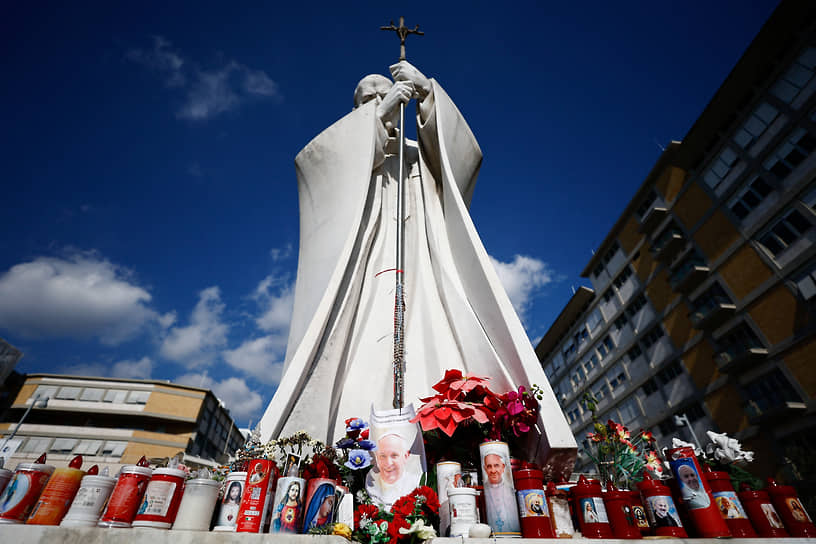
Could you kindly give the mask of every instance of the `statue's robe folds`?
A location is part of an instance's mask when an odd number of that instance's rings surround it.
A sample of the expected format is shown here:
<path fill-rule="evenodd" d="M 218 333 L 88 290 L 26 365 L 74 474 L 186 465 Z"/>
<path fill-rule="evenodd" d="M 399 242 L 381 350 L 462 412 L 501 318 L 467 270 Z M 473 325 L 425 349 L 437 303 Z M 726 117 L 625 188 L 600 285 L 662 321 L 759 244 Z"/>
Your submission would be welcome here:
<path fill-rule="evenodd" d="M 399 167 L 397 138 L 389 138 L 376 113 L 376 103 L 368 102 L 345 116 L 312 140 L 296 157 L 300 207 L 300 249 L 292 319 L 282 380 L 260 424 L 262 438 L 287 436 L 301 429 L 330 444 L 345 434 L 344 419 L 368 416 L 372 404 L 379 410 L 392 408 L 396 222 L 396 186 Z M 482 159 L 481 151 L 464 118 L 439 84 L 432 80 L 432 91 L 422 108 L 430 113 L 417 125 L 418 143 L 406 141 L 404 282 L 405 288 L 405 400 L 420 408 L 419 398 L 433 395 L 432 387 L 449 368 L 491 377 L 491 390 L 502 392 L 536 383 L 545 390 L 535 458 L 548 463 L 557 472 L 569 472 L 577 446 L 532 347 L 474 227 L 467 210 Z"/>

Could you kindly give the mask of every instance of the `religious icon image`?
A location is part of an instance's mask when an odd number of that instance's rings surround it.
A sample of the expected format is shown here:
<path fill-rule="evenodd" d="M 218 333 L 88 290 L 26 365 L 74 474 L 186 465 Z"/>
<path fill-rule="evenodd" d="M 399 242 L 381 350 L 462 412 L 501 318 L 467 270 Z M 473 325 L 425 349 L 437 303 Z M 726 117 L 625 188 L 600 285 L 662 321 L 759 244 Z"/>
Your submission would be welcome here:
<path fill-rule="evenodd" d="M 768 503 L 761 503 L 760 505 L 761 509 L 767 520 L 772 527 L 776 529 L 784 529 L 784 525 L 781 519 L 772 504 Z"/>
<path fill-rule="evenodd" d="M 308 533 L 309 529 L 323 528 L 332 522 L 336 501 L 336 486 L 332 483 L 325 481 L 318 483 L 307 502 L 306 512 L 304 518 L 303 533 Z M 310 484 L 310 488 L 314 487 Z"/>
<path fill-rule="evenodd" d="M 473 487 L 477 486 L 479 481 L 478 476 L 478 470 L 469 470 L 463 469 L 461 475 L 461 487 Z"/>
<path fill-rule="evenodd" d="M 300 457 L 293 453 L 287 453 L 283 474 L 284 476 L 297 477 L 299 469 Z"/>
<path fill-rule="evenodd" d="M 792 515 L 794 519 L 801 522 L 810 521 L 810 518 L 798 498 L 786 498 L 785 501 L 790 510 Z"/>
<path fill-rule="evenodd" d="M 374 466 L 368 473 L 365 486 L 370 498 L 376 503 L 388 508 L 399 498 L 408 494 L 419 486 L 424 470 L 424 447 L 418 425 L 409 421 L 415 416 L 413 407 L 401 410 L 371 411 L 370 422 L 370 439 L 377 445 L 373 451 Z"/>
<path fill-rule="evenodd" d="M 274 532 L 299 533 L 303 501 L 305 481 L 301 478 L 287 477 L 281 477 L 278 482 L 276 490 L 274 511 L 272 519 L 272 528 Z"/>
<path fill-rule="evenodd" d="M 236 523 L 238 510 L 240 506 L 241 499 L 243 491 L 243 484 L 238 481 L 231 481 L 224 494 L 219 515 L 219 519 L 226 525 L 228 524 L 233 525 Z"/>
<path fill-rule="evenodd" d="M 672 466 L 679 484 L 680 488 L 681 497 L 684 503 L 691 509 L 704 508 L 710 506 L 710 498 L 702 483 L 693 459 L 689 458 L 680 458 L 673 461 Z"/>
<path fill-rule="evenodd" d="M 509 450 L 507 444 L 502 442 L 487 442 L 480 444 L 487 524 L 490 525 L 496 535 L 514 536 L 520 533 L 520 523 L 518 512 L 517 501 L 509 461 Z"/>
<path fill-rule="evenodd" d="M 531 489 L 533 490 L 525 490 L 526 493 L 519 491 L 520 496 L 523 497 L 523 502 L 525 510 L 525 516 L 544 516 L 548 515 L 547 508 L 544 500 L 543 493 L 539 490 Z"/>
<path fill-rule="evenodd" d="M 592 498 L 585 498 L 581 499 L 580 506 L 581 506 L 580 510 L 582 514 L 585 523 L 600 523 L 600 518 L 596 509 Z"/>
<path fill-rule="evenodd" d="M 259 463 L 255 465 L 254 469 L 250 475 L 249 484 L 253 484 L 261 482 L 265 477 L 266 475 L 263 470 L 263 466 Z"/>
<path fill-rule="evenodd" d="M 658 527 L 682 527 L 676 508 L 672 499 L 666 496 L 652 496 L 645 498 L 646 504 L 651 520 L 653 526 Z"/>
<path fill-rule="evenodd" d="M 332 444 L 345 428 L 344 419 L 367 413 L 372 402 L 376 410 L 416 407 L 449 368 L 470 374 L 490 376 L 495 390 L 515 390 L 519 385 L 543 384 L 542 417 L 533 432 L 549 435 L 535 455 L 561 463 L 572 458 L 577 447 L 531 344 L 472 221 L 468 210 L 482 161 L 482 151 L 464 117 L 440 83 L 403 57 L 383 71 L 362 77 L 353 90 L 353 109 L 313 138 L 295 157 L 300 213 L 300 245 L 293 307 L 282 378 L 260 424 L 264 440 L 305 430 L 312 436 Z"/>
<path fill-rule="evenodd" d="M 715 501 L 722 515 L 726 519 L 748 519 L 742 508 L 741 504 L 737 498 L 735 492 L 719 492 L 715 497 Z"/>

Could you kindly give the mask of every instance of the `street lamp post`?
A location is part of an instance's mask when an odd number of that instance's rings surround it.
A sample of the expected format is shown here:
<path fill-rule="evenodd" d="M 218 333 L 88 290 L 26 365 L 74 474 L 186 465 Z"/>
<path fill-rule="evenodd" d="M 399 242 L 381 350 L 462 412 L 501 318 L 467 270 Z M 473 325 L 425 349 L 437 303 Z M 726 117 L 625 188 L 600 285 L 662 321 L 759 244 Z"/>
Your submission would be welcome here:
<path fill-rule="evenodd" d="M 49 398 L 48 396 L 42 396 L 37 394 L 33 397 L 33 401 L 27 409 L 11 434 L 4 441 L 0 449 L 1 452 L 10 440 L 15 436 L 31 410 L 35 407 L 40 408 L 46 408 Z"/>
<path fill-rule="evenodd" d="M 674 421 L 675 425 L 680 426 L 687 426 L 694 441 L 698 449 L 702 451 L 702 446 L 695 433 L 692 425 L 690 421 L 685 413 L 677 415 L 674 415 Z"/>

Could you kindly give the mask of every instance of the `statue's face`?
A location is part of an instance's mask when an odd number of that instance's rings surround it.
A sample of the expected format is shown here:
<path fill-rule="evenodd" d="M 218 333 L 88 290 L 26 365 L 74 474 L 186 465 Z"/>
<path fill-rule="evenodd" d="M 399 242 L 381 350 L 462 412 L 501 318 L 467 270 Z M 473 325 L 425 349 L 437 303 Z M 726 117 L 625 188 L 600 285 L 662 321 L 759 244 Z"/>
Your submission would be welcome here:
<path fill-rule="evenodd" d="M 362 79 L 358 85 L 355 94 L 355 108 L 370 101 L 375 100 L 379 103 L 388 92 L 392 86 L 392 82 L 383 76 L 376 74 L 372 74 Z"/>

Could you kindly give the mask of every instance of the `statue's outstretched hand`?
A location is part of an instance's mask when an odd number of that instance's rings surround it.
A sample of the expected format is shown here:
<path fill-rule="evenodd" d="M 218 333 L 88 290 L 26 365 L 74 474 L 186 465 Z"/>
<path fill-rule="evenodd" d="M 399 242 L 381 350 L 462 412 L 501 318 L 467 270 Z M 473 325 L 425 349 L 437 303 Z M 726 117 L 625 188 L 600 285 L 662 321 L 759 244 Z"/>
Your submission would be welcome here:
<path fill-rule="evenodd" d="M 413 84 L 418 96 L 420 100 L 424 99 L 431 91 L 431 87 L 430 80 L 415 67 L 407 61 L 402 61 L 390 66 L 389 69 L 395 81 L 409 81 Z"/>
<path fill-rule="evenodd" d="M 414 93 L 414 85 L 409 81 L 397 81 L 383 98 L 381 102 L 377 107 L 377 114 L 384 122 L 391 121 L 394 113 L 397 111 L 397 106 L 401 103 L 407 103 L 411 98 Z"/>

